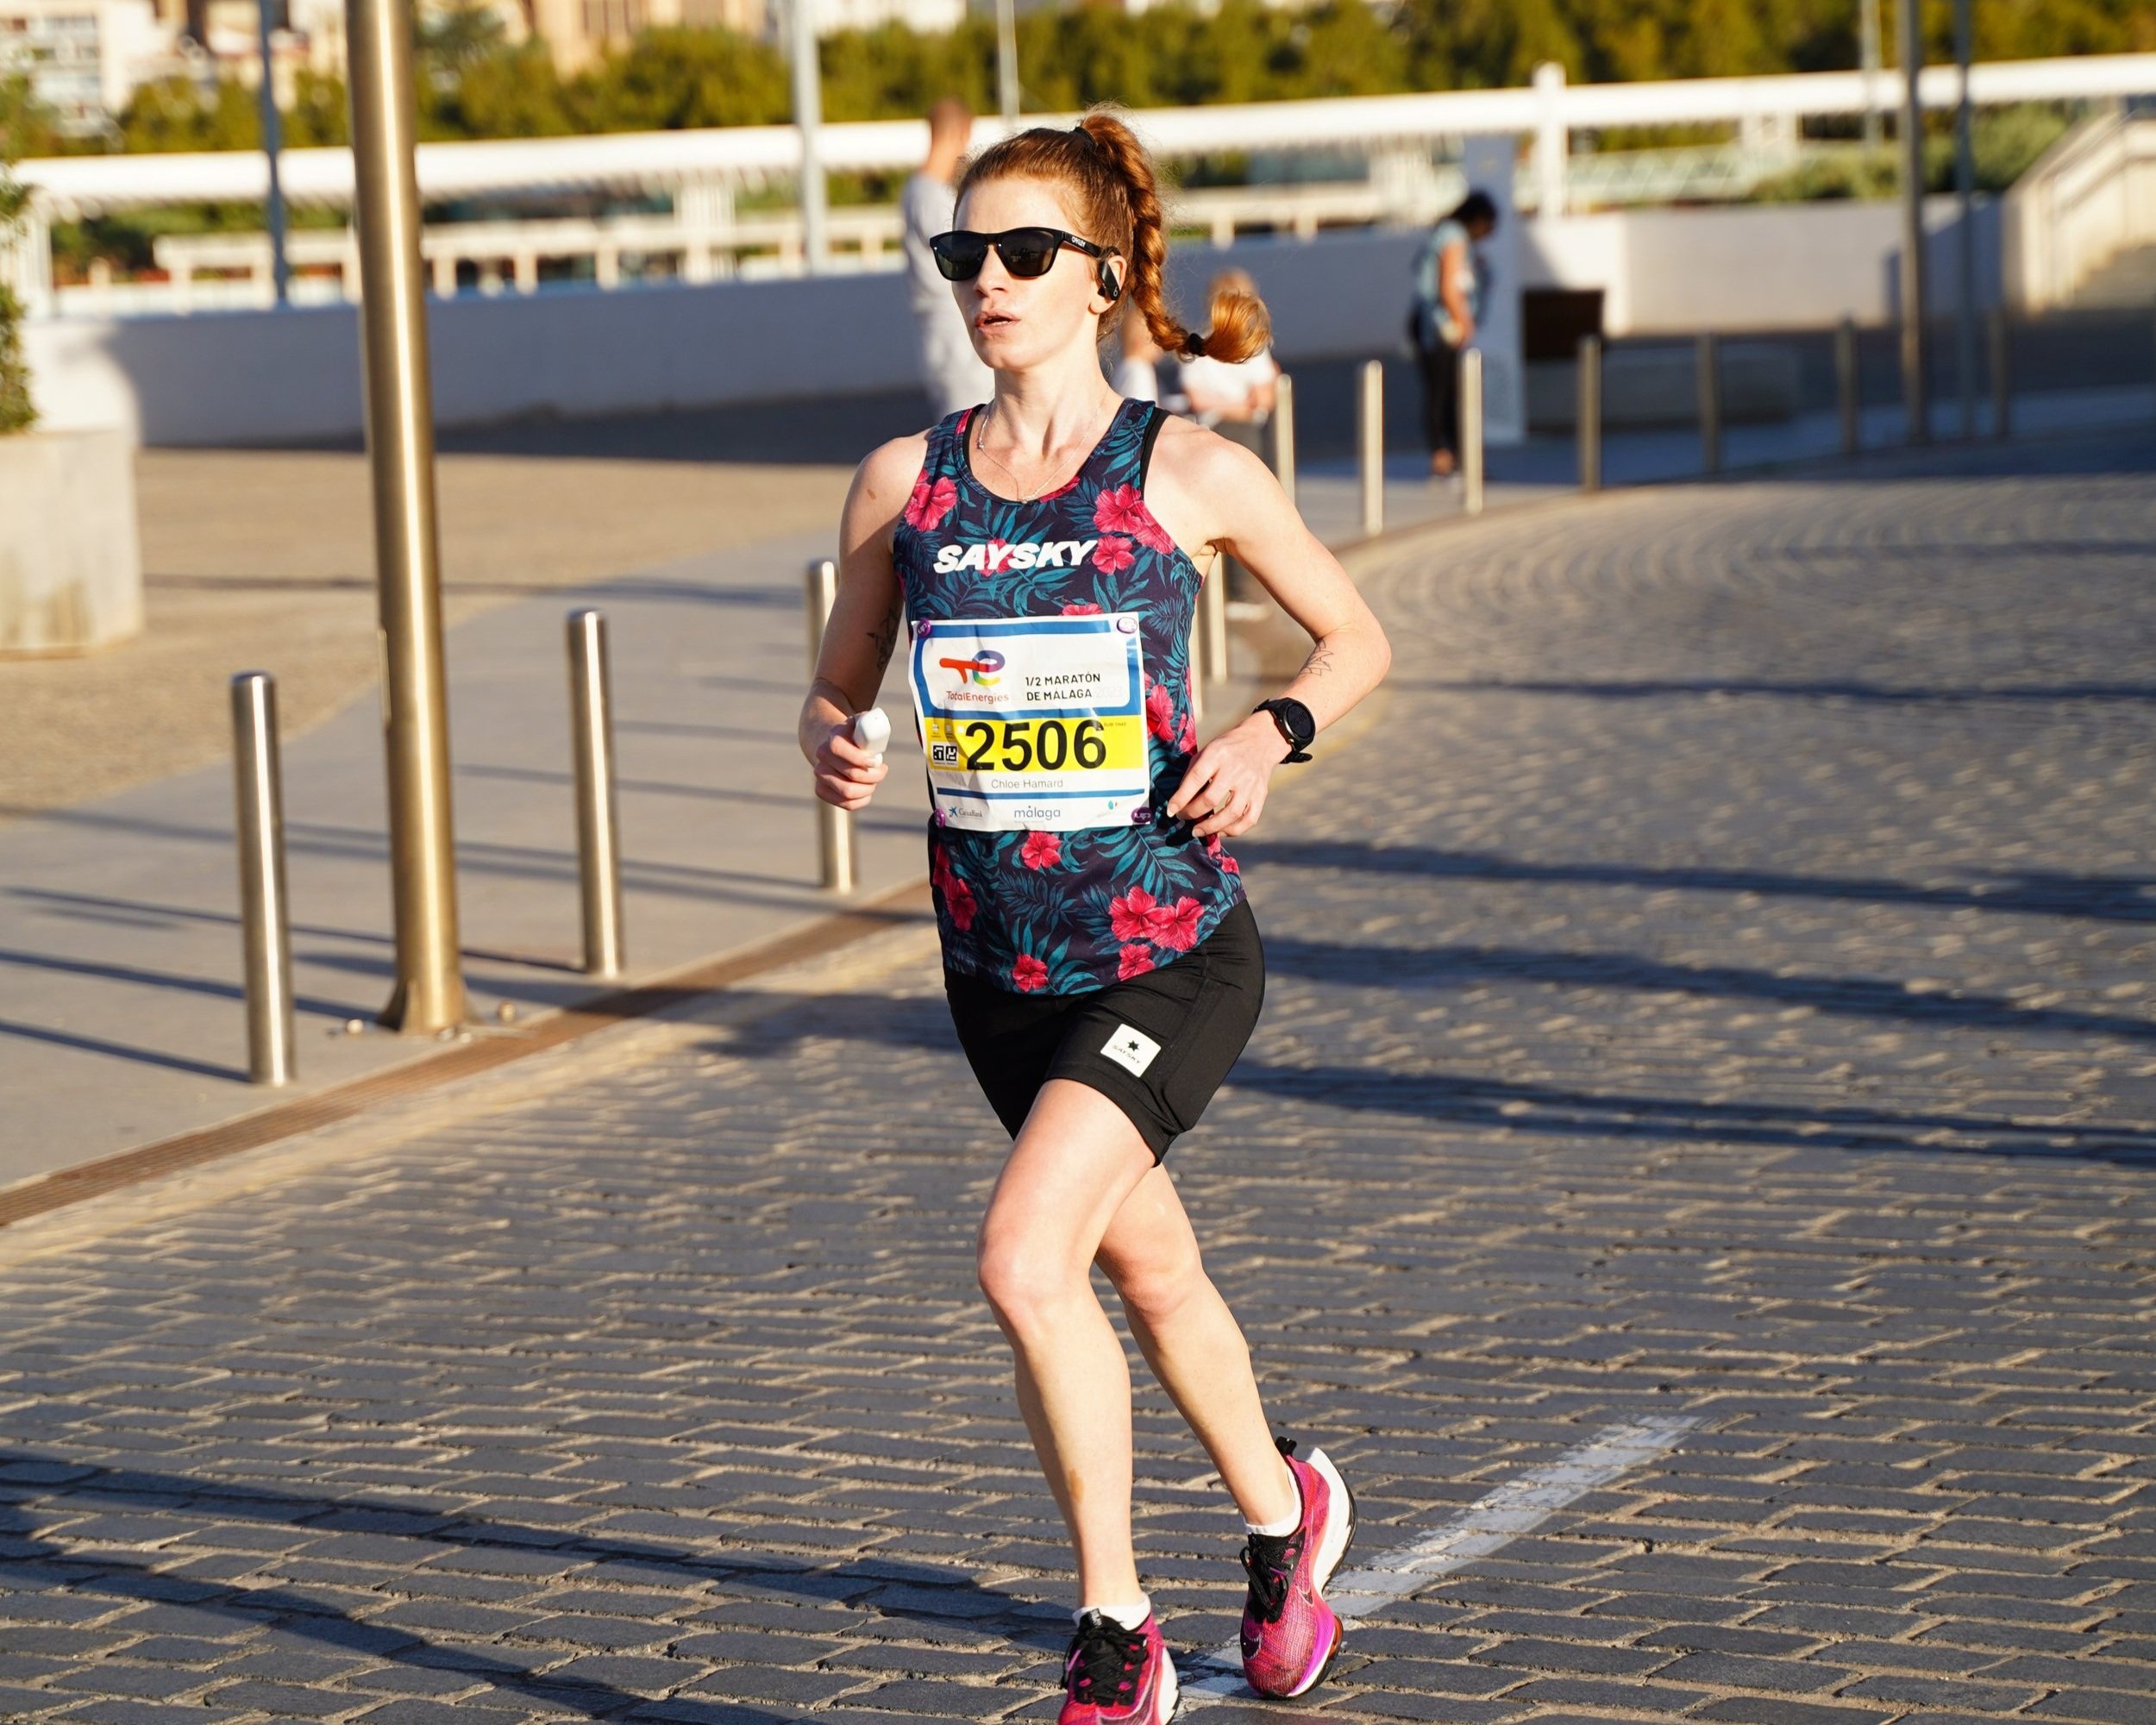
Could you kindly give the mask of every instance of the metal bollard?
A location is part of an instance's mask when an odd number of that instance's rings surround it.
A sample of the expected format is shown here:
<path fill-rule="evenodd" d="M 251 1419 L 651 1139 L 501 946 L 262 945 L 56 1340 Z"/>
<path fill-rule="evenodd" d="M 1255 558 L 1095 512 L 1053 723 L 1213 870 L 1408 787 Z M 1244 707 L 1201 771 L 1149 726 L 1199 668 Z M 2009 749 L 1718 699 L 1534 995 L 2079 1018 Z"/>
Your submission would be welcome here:
<path fill-rule="evenodd" d="M 1695 382 L 1703 471 L 1708 474 L 1720 474 L 1723 464 L 1722 399 L 1720 374 L 1720 351 L 1717 336 L 1710 331 L 1697 336 L 1695 354 Z"/>
<path fill-rule="evenodd" d="M 1837 328 L 1834 348 L 1834 364 L 1842 455 L 1846 457 L 1858 455 L 1861 446 L 1861 398 L 1857 327 L 1852 320 L 1845 318 Z"/>
<path fill-rule="evenodd" d="M 1470 517 L 1482 513 L 1485 500 L 1483 354 L 1478 348 L 1462 349 L 1459 357 L 1460 470 L 1463 481 L 1463 511 Z"/>
<path fill-rule="evenodd" d="M 838 894 L 852 893 L 859 879 L 857 838 L 851 814 L 817 798 L 816 801 L 820 886 Z M 809 672 L 813 678 L 823 637 L 836 599 L 837 573 L 834 560 L 816 558 L 807 563 L 805 578 Z"/>
<path fill-rule="evenodd" d="M 618 976 L 624 965 L 623 920 L 615 756 L 611 720 L 611 683 L 605 619 L 599 609 L 580 608 L 568 612 L 567 622 L 585 972 L 602 977 Z"/>
<path fill-rule="evenodd" d="M 277 1086 L 291 1082 L 295 1075 L 296 1026 L 281 794 L 281 775 L 274 678 L 263 672 L 235 674 L 230 686 L 234 726 L 236 809 L 249 1073 L 251 1082 Z"/>
<path fill-rule="evenodd" d="M 1297 486 L 1294 379 L 1283 372 L 1275 381 L 1275 404 L 1272 417 L 1274 472 L 1290 504 L 1296 502 Z"/>
<path fill-rule="evenodd" d="M 1577 348 L 1576 423 L 1578 481 L 1583 492 L 1596 492 L 1601 488 L 1601 376 L 1602 343 L 1600 336 L 1592 334 L 1580 336 Z"/>
<path fill-rule="evenodd" d="M 1197 624 L 1199 656 L 1205 681 L 1225 681 L 1229 674 L 1229 638 L 1226 612 L 1226 560 L 1218 558 L 1201 582 L 1199 593 Z"/>
<path fill-rule="evenodd" d="M 1384 382 L 1382 361 L 1373 360 L 1363 362 L 1358 374 L 1358 436 L 1363 529 L 1365 536 L 1374 537 L 1383 532 L 1385 507 L 1384 491 Z"/>
<path fill-rule="evenodd" d="M 1992 409 L 1992 436 L 2002 440 L 2010 436 L 2012 386 L 2010 329 L 2007 309 L 2003 305 L 1992 307 L 1987 317 L 1988 354 Z"/>

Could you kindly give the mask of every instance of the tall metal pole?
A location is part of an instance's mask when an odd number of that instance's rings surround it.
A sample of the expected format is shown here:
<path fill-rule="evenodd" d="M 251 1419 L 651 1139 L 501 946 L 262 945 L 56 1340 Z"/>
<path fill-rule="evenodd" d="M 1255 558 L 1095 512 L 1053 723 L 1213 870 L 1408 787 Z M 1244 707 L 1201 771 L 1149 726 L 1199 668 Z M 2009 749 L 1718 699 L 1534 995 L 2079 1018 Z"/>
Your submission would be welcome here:
<path fill-rule="evenodd" d="M 617 805 L 606 627 L 603 612 L 587 606 L 570 611 L 567 620 L 585 972 L 605 978 L 619 975 L 624 963 Z"/>
<path fill-rule="evenodd" d="M 1883 117 L 1877 93 L 1877 76 L 1882 67 L 1882 47 L 1880 0 L 1860 0 L 1859 22 L 1859 59 L 1863 78 L 1864 116 L 1863 120 L 1863 141 L 1868 149 L 1877 149 L 1883 138 Z"/>
<path fill-rule="evenodd" d="M 1600 336 L 1591 334 L 1580 336 L 1577 346 L 1576 430 L 1579 486 L 1583 492 L 1594 492 L 1601 489 L 1601 373 L 1602 344 Z"/>
<path fill-rule="evenodd" d="M 410 14 L 402 0 L 346 0 L 356 216 L 363 298 L 360 322 L 379 592 L 397 985 L 380 1021 L 402 1032 L 432 1032 L 460 1023 L 467 1007 L 460 961 L 432 425 L 418 196 L 413 153 L 416 122 Z"/>
<path fill-rule="evenodd" d="M 1000 115 L 1006 125 L 1014 125 L 1021 112 L 1021 103 L 1014 0 L 997 0 L 995 10 L 998 41 L 998 78 Z"/>
<path fill-rule="evenodd" d="M 1297 491 L 1297 458 L 1295 432 L 1294 387 L 1292 376 L 1283 372 L 1275 381 L 1275 403 L 1272 416 L 1274 467 L 1275 476 L 1291 505 L 1295 502 Z"/>
<path fill-rule="evenodd" d="M 1469 517 L 1482 514 L 1485 505 L 1485 466 L 1483 355 L 1479 348 L 1467 348 L 1459 353 L 1460 470 L 1463 480 L 1463 510 Z"/>
<path fill-rule="evenodd" d="M 1957 216 L 1957 302 L 1956 348 L 1961 437 L 1973 441 L 1977 430 L 1976 269 L 1973 204 L 1974 191 L 1972 123 L 1970 78 L 1972 47 L 1971 0 L 1955 0 L 1954 22 L 1958 97 L 1955 120 Z"/>
<path fill-rule="evenodd" d="M 1695 347 L 1695 382 L 1703 471 L 1709 474 L 1720 474 L 1723 461 L 1722 405 L 1720 370 L 1720 352 L 1717 336 L 1711 331 L 1699 334 Z"/>
<path fill-rule="evenodd" d="M 2004 305 L 1994 305 L 1988 315 L 1989 355 L 1992 402 L 1992 436 L 2005 440 L 2011 433 L 2011 368 L 2010 331 L 2008 310 Z"/>
<path fill-rule="evenodd" d="M 819 54 L 813 0 L 789 0 L 793 108 L 800 142 L 800 210 L 803 223 L 805 267 L 811 275 L 824 273 L 829 267 L 828 202 L 825 172 L 820 156 L 821 100 Z"/>
<path fill-rule="evenodd" d="M 814 804 L 817 817 L 820 886 L 838 894 L 850 894 L 859 881 L 857 837 L 852 814 L 818 798 Z M 830 559 L 810 560 L 804 573 L 809 674 L 813 678 L 823 640 L 836 599 L 837 576 L 837 563 Z"/>
<path fill-rule="evenodd" d="M 261 72 L 259 96 L 262 142 L 267 166 L 266 224 L 271 243 L 275 304 L 282 307 L 289 302 L 289 269 L 286 242 L 286 212 L 281 186 L 281 116 L 276 98 L 272 46 L 272 0 L 259 0 L 257 9 Z"/>
<path fill-rule="evenodd" d="M 1358 445 L 1363 532 L 1367 536 L 1376 536 L 1383 531 L 1385 507 L 1384 482 L 1384 382 L 1382 361 L 1365 361 L 1358 371 Z"/>
<path fill-rule="evenodd" d="M 1844 318 L 1837 329 L 1833 352 L 1840 438 L 1840 453 L 1846 457 L 1857 455 L 1861 449 L 1861 379 L 1857 328 L 1852 319 Z"/>
<path fill-rule="evenodd" d="M 250 1081 L 283 1086 L 294 1077 L 296 1028 L 275 683 L 267 673 L 248 672 L 234 676 L 230 687 L 235 743 L 235 803 Z"/>
<path fill-rule="evenodd" d="M 1921 104 L 1919 86 L 1922 54 L 1918 0 L 1896 0 L 1897 34 L 1904 88 L 1901 131 L 1903 204 L 1901 267 L 1900 351 L 1908 442 L 1918 444 L 1929 442 L 1928 386 L 1925 361 L 1926 296 L 1922 205 L 1925 187 Z"/>

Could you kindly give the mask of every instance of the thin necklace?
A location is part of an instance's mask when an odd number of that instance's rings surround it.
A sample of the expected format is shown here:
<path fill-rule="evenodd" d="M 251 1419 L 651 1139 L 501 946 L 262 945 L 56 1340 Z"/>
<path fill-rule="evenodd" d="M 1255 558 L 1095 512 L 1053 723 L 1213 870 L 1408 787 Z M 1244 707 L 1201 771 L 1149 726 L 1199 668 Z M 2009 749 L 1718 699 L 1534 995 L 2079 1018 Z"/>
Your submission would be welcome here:
<path fill-rule="evenodd" d="M 975 424 L 973 442 L 974 453 L 985 457 L 1000 469 L 1019 495 L 1014 501 L 1027 502 L 1037 500 L 1054 487 L 1044 480 L 1030 490 L 1012 468 L 987 448 L 981 434 L 986 424 L 986 414 Z M 1062 472 L 1064 463 L 1059 461 L 1048 469 L 1048 476 L 1050 480 Z M 1080 466 L 1085 458 L 1081 456 Z"/>

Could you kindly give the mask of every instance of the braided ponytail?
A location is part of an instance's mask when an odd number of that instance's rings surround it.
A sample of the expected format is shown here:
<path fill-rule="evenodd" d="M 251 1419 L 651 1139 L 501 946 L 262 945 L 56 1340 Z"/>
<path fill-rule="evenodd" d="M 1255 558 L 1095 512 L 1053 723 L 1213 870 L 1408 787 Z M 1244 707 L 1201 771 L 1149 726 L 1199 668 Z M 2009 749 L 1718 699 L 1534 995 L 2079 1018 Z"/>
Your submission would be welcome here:
<path fill-rule="evenodd" d="M 1119 250 L 1125 260 L 1121 298 L 1100 325 L 1103 340 L 1115 329 L 1127 308 L 1135 309 L 1162 349 L 1182 358 L 1209 357 L 1232 363 L 1263 352 L 1270 337 L 1269 317 L 1254 290 L 1238 285 L 1213 294 L 1209 331 L 1201 336 L 1188 329 L 1172 314 L 1163 287 L 1169 241 L 1155 171 L 1146 151 L 1129 127 L 1111 110 L 1095 108 L 1072 130 L 1035 127 L 1001 141 L 969 163 L 957 189 L 960 201 L 973 185 L 1001 178 L 1032 179 L 1069 186 L 1078 192 L 1090 239 Z"/>

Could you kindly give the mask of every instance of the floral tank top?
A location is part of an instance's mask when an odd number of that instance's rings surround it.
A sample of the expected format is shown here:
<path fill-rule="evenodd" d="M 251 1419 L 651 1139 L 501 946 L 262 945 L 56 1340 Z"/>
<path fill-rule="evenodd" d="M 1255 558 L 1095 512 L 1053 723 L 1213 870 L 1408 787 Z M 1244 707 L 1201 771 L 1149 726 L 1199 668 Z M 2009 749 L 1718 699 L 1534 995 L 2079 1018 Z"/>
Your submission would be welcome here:
<path fill-rule="evenodd" d="M 1163 812 L 1196 752 L 1188 649 L 1200 574 L 1148 510 L 1144 495 L 1147 467 L 1163 415 L 1152 403 L 1125 399 L 1100 442 L 1069 485 L 1030 502 L 998 498 L 975 478 L 966 432 L 977 409 L 962 410 L 931 428 L 923 468 L 893 538 L 894 561 L 912 626 L 950 620 L 1136 613 L 1139 620 L 1149 800 L 1125 823 L 1065 831 L 968 831 L 932 817 L 928 836 L 931 879 L 946 969 L 1021 993 L 1079 994 L 1130 979 L 1171 962 L 1201 941 L 1243 896 L 1236 864 L 1217 837 L 1200 839 Z M 1012 549 L 1031 544 L 1042 549 L 1014 558 Z"/>

